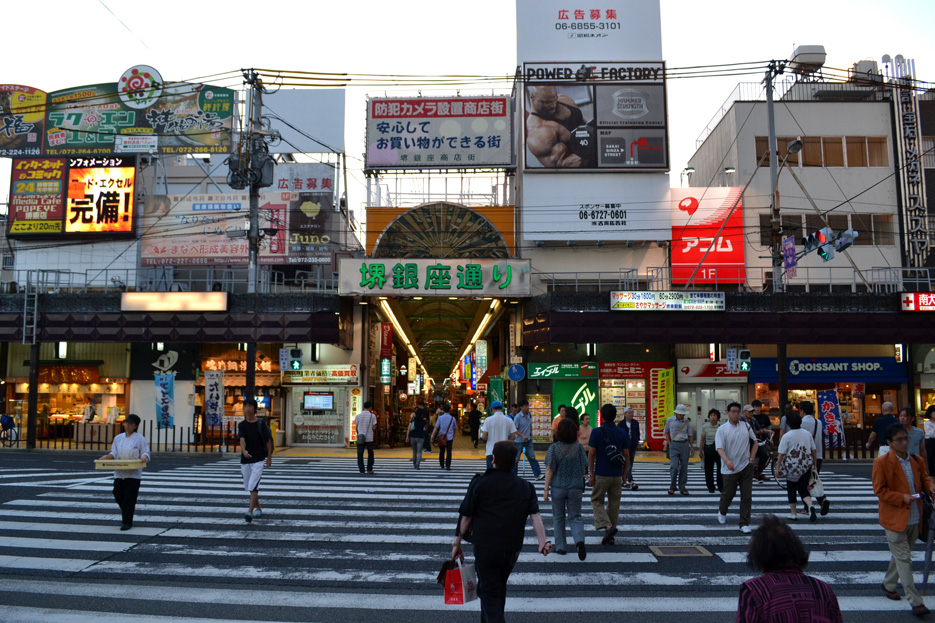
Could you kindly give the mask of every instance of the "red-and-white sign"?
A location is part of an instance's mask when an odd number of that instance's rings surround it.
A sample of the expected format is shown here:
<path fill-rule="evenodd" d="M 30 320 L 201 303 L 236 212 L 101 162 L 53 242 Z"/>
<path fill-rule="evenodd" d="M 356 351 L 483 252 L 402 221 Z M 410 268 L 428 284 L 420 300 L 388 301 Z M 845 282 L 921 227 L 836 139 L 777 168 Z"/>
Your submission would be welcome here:
<path fill-rule="evenodd" d="M 652 370 L 664 369 L 672 367 L 669 362 L 633 361 L 635 362 L 599 362 L 599 379 L 644 379 L 649 378 Z"/>
<path fill-rule="evenodd" d="M 902 311 L 925 312 L 935 311 L 935 293 L 902 292 L 900 296 Z"/>
<path fill-rule="evenodd" d="M 390 322 L 380 323 L 380 355 L 383 359 L 392 357 L 393 341 L 393 326 Z"/>
<path fill-rule="evenodd" d="M 678 359 L 676 368 L 678 372 L 678 383 L 690 382 L 697 383 L 747 383 L 747 372 L 732 372 L 728 370 L 726 362 L 713 363 L 707 359 Z"/>
<path fill-rule="evenodd" d="M 697 187 L 682 189 L 670 189 L 670 200 L 672 207 L 672 283 L 680 285 L 688 283 L 694 271 L 693 284 L 736 284 L 745 282 L 745 262 L 741 188 L 729 187 Z"/>

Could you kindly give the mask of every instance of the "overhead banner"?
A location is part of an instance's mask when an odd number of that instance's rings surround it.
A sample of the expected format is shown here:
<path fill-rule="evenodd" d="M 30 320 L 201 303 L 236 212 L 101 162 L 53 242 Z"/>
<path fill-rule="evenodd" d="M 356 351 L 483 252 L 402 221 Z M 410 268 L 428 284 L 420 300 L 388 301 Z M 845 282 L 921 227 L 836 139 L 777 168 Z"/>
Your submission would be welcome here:
<path fill-rule="evenodd" d="M 224 409 L 224 372 L 220 370 L 209 370 L 205 372 L 205 426 L 221 426 L 223 423 Z"/>
<path fill-rule="evenodd" d="M 368 103 L 365 169 L 394 169 L 471 168 L 513 165 L 513 138 L 511 100 L 507 96 L 472 97 L 419 98 L 403 99 L 372 98 Z"/>
<path fill-rule="evenodd" d="M 25 157 L 41 155 L 45 123 L 45 110 L 47 94 L 39 89 L 20 85 L 0 84 L 0 157 Z"/>
<path fill-rule="evenodd" d="M 380 357 L 383 359 L 387 359 L 391 358 L 393 354 L 394 328 L 391 322 L 382 322 L 380 325 Z"/>
<path fill-rule="evenodd" d="M 745 245 L 742 209 L 741 188 L 715 187 L 699 187 L 682 189 L 671 189 L 670 194 L 672 221 L 672 283 L 679 286 L 688 283 L 701 284 L 745 284 Z"/>
<path fill-rule="evenodd" d="M 14 159 L 12 165 L 10 201 L 7 235 L 11 237 L 54 236 L 70 235 L 115 236 L 132 235 L 134 231 L 136 161 L 134 156 L 89 156 L 85 157 Z"/>
<path fill-rule="evenodd" d="M 174 424 L 174 374 L 160 374 L 155 376 L 155 384 L 156 388 L 155 397 L 157 429 L 173 428 Z"/>
<path fill-rule="evenodd" d="M 627 171 L 668 170 L 668 156 L 665 67 L 663 62 L 616 62 L 612 63 L 528 63 L 523 66 L 525 102 L 526 169 Z"/>
<path fill-rule="evenodd" d="M 666 291 L 611 291 L 610 296 L 610 311 L 726 311 L 726 295 L 722 292 Z"/>
<path fill-rule="evenodd" d="M 530 291 L 530 260 L 469 259 L 353 258 L 342 258 L 339 263 L 339 296 L 365 295 L 386 296 L 455 296 L 486 297 L 528 296 Z"/>
<path fill-rule="evenodd" d="M 564 60 L 569 61 L 608 61 L 623 57 L 637 59 L 662 57 L 660 4 L 658 0 L 609 0 L 601 2 L 598 9 L 570 3 L 565 0 L 516 0 L 517 58 L 520 62 Z"/>

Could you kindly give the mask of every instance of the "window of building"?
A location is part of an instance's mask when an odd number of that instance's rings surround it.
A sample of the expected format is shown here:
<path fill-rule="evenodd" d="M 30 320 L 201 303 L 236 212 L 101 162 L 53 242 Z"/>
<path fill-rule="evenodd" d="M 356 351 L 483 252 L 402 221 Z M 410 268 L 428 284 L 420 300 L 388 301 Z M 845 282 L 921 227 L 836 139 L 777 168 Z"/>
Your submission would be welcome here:
<path fill-rule="evenodd" d="M 887 143 L 886 137 L 867 137 L 867 152 L 870 167 L 884 167 L 888 166 Z"/>
<path fill-rule="evenodd" d="M 802 151 L 801 150 L 803 166 L 808 167 L 820 167 L 823 165 L 822 152 L 822 139 L 819 137 L 803 137 L 802 140 L 804 144 Z"/>
<path fill-rule="evenodd" d="M 2 270 L 12 270 L 14 267 L 14 259 L 13 255 L 9 254 L 2 254 Z"/>
<path fill-rule="evenodd" d="M 768 143 L 768 137 L 758 135 L 755 139 L 755 145 L 756 159 L 760 164 L 761 167 L 769 167 L 770 165 L 768 157 L 761 159 L 764 154 L 768 154 L 769 150 Z M 798 138 L 792 137 L 784 136 L 786 137 L 777 137 L 777 148 L 779 156 L 779 163 L 782 164 L 782 159 L 786 157 L 788 144 Z M 799 153 L 789 154 L 786 161 L 790 166 L 797 166 L 799 161 Z"/>
<path fill-rule="evenodd" d="M 799 166 L 800 159 L 803 167 L 888 167 L 887 137 L 849 136 L 847 137 L 800 137 L 804 148 L 797 154 L 788 154 L 787 163 L 791 166 Z M 768 152 L 768 137 L 755 137 L 756 156 L 762 167 L 769 167 L 768 157 L 760 162 L 759 158 Z M 787 145 L 797 137 L 777 137 L 777 146 L 781 162 L 786 153 Z"/>
<path fill-rule="evenodd" d="M 873 233 L 874 244 L 881 245 L 895 245 L 896 236 L 895 219 L 893 215 L 876 215 L 872 215 Z"/>
<path fill-rule="evenodd" d="M 869 214 L 851 214 L 851 228 L 858 232 L 858 236 L 853 244 L 859 246 L 869 246 L 873 244 L 873 215 Z"/>
<path fill-rule="evenodd" d="M 866 137 L 849 136 L 845 138 L 847 163 L 847 167 L 864 167 L 868 166 L 867 161 L 867 152 Z"/>
<path fill-rule="evenodd" d="M 764 154 L 767 154 L 769 150 L 768 145 L 768 137 L 757 136 L 755 139 L 755 145 L 756 159 L 760 164 L 760 166 L 769 167 L 769 158 L 763 158 Z"/>
<path fill-rule="evenodd" d="M 842 167 L 845 165 L 844 156 L 843 137 L 822 137 L 822 145 L 824 161 L 824 166 L 831 167 Z"/>

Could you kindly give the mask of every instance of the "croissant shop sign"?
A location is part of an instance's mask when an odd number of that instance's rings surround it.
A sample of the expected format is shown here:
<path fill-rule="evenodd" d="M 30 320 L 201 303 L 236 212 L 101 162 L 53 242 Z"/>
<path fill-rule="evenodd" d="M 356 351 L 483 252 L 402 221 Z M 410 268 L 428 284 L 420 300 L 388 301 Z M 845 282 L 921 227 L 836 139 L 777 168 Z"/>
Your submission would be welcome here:
<path fill-rule="evenodd" d="M 357 385 L 359 381 L 359 367 L 355 364 L 347 364 L 343 365 L 331 365 L 317 366 L 301 370 L 283 370 L 283 383 L 294 384 L 334 384 Z"/>
<path fill-rule="evenodd" d="M 905 363 L 897 363 L 893 357 L 860 357 L 808 358 L 800 357 L 788 359 L 788 380 L 793 383 L 810 382 L 894 382 L 901 383 L 908 381 L 908 369 Z M 777 382 L 777 360 L 772 358 L 753 358 L 748 379 L 749 383 L 766 382 Z"/>
<path fill-rule="evenodd" d="M 529 379 L 567 379 L 590 378 L 596 379 L 598 370 L 596 363 L 585 362 L 581 363 L 529 363 Z"/>

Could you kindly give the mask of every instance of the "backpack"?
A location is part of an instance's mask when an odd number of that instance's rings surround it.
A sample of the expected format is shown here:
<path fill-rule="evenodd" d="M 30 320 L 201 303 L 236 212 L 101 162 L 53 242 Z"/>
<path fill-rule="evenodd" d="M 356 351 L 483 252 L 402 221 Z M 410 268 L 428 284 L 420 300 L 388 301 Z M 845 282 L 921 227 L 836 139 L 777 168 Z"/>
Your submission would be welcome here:
<path fill-rule="evenodd" d="M 621 451 L 612 443 L 610 441 L 606 431 L 602 425 L 601 427 L 604 440 L 605 441 L 604 452 L 611 466 L 623 468 L 626 464 L 626 460 Z"/>

